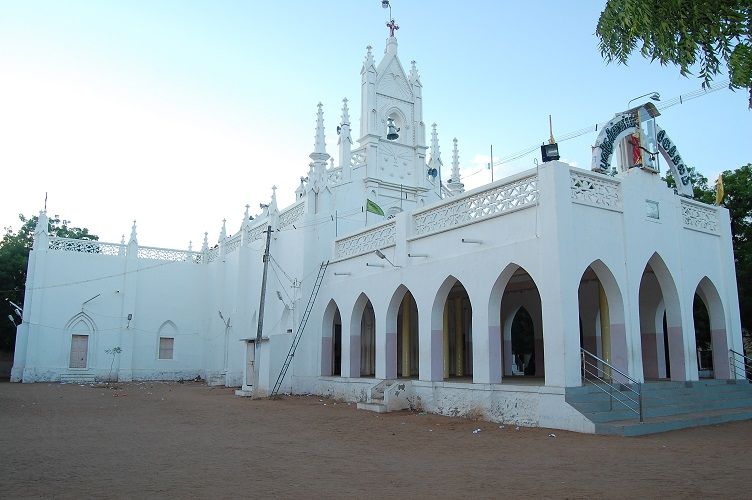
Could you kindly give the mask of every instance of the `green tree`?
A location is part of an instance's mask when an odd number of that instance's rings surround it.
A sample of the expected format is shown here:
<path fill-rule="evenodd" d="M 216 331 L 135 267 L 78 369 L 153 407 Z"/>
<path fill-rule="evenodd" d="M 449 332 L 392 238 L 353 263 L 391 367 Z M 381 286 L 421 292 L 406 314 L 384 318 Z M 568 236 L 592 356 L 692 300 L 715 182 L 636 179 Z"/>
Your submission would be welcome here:
<path fill-rule="evenodd" d="M 723 171 L 723 177 L 725 196 L 722 204 L 729 210 L 739 296 L 742 328 L 749 334 L 752 330 L 752 164 L 748 164 L 733 171 Z"/>
<path fill-rule="evenodd" d="M 37 215 L 29 218 L 20 213 L 21 228 L 17 231 L 10 227 L 4 227 L 5 234 L 0 242 L 0 350 L 13 351 L 15 343 L 15 327 L 6 316 L 12 315 L 17 323 L 20 319 L 16 315 L 8 300 L 23 306 L 29 252 L 33 244 L 33 236 L 38 220 Z M 70 226 L 68 220 L 62 220 L 57 216 L 49 218 L 48 232 L 52 236 L 90 240 L 98 240 L 98 236 L 89 233 L 89 229 Z"/>
<path fill-rule="evenodd" d="M 707 178 L 692 167 L 687 167 L 689 174 L 690 181 L 693 187 L 693 197 L 697 200 L 709 204 L 715 204 L 715 189 L 709 187 Z M 676 188 L 676 183 L 670 171 L 667 171 L 664 179 L 671 188 Z"/>
<path fill-rule="evenodd" d="M 609 62 L 615 61 L 625 65 L 630 55 L 638 48 L 642 56 L 665 65 L 671 63 L 678 65 L 683 76 L 691 74 L 694 67 L 699 66 L 698 77 L 702 79 L 702 86 L 707 89 L 714 76 L 722 73 L 724 65 L 728 68 L 731 88 L 747 88 L 750 94 L 749 108 L 752 108 L 752 2 L 748 0 L 608 0 L 598 22 L 596 31 L 602 56 Z"/>

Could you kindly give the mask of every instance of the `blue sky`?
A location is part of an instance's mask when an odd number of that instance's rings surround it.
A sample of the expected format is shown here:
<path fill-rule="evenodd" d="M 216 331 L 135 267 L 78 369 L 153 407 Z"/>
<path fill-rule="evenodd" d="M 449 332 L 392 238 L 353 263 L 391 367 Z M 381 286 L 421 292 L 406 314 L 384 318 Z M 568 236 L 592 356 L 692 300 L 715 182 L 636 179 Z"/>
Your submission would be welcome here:
<path fill-rule="evenodd" d="M 185 248 L 191 239 L 197 247 L 206 230 L 215 242 L 223 218 L 227 218 L 229 234 L 237 230 L 246 202 L 257 212 L 258 203 L 268 201 L 273 183 L 277 185 L 280 204 L 290 203 L 300 175 L 305 175 L 313 145 L 316 104 L 323 101 L 330 154 L 336 155 L 336 133 L 342 97 L 349 98 L 352 122 L 359 123 L 360 67 L 368 44 L 379 59 L 386 39 L 386 13 L 379 0 L 254 2 L 238 1 L 0 1 L 0 163 L 4 176 L 0 213 L 1 226 L 16 225 L 16 214 L 37 212 L 49 191 L 49 212 L 90 228 L 104 240 L 118 240 L 137 218 L 141 244 Z M 486 161 L 491 143 L 498 160 L 548 139 L 548 113 L 553 115 L 555 136 L 607 121 L 634 97 L 657 90 L 664 102 L 700 89 L 699 79 L 681 77 L 676 69 L 633 57 L 628 66 L 608 65 L 600 57 L 594 32 L 603 1 L 460 2 L 392 0 L 393 12 L 398 24 L 399 55 L 406 66 L 415 58 L 423 85 L 425 120 L 437 123 L 445 166 L 450 165 L 452 137 L 458 138 L 465 183 L 472 188 L 490 180 L 487 170 L 473 175 Z M 732 169 L 751 161 L 752 114 L 747 108 L 748 93 L 724 89 L 663 110 L 658 122 L 670 134 L 686 162 L 713 180 L 723 169 Z M 563 160 L 588 169 L 595 132 L 559 144 Z M 496 178 L 533 166 L 537 152 L 496 167 Z"/>

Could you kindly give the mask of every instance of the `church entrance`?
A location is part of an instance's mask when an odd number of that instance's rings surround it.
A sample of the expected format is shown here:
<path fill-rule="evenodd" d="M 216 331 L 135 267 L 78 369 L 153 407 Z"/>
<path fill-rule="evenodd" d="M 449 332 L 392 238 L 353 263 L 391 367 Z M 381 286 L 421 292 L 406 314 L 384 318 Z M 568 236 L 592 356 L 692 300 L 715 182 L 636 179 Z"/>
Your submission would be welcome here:
<path fill-rule="evenodd" d="M 504 377 L 522 377 L 545 379 L 542 316 L 540 296 L 537 286 L 532 278 L 526 270 L 518 266 L 512 265 L 501 275 L 510 275 L 502 292 L 500 310 L 500 320 L 502 340 L 502 365 Z"/>
<path fill-rule="evenodd" d="M 371 377 L 375 376 L 375 315 L 370 299 L 366 305 L 361 317 L 360 344 L 360 377 Z"/>
<path fill-rule="evenodd" d="M 443 361 L 444 379 L 457 378 L 472 378 L 473 369 L 472 348 L 472 309 L 468 293 L 462 284 L 458 280 L 451 289 L 445 302 L 443 313 L 444 317 L 443 340 Z"/>
<path fill-rule="evenodd" d="M 419 341 L 418 334 L 418 311 L 416 302 L 409 291 L 406 291 L 401 302 L 397 316 L 397 376 L 401 378 L 406 378 L 417 377 L 419 372 L 419 366 L 418 347 Z"/>

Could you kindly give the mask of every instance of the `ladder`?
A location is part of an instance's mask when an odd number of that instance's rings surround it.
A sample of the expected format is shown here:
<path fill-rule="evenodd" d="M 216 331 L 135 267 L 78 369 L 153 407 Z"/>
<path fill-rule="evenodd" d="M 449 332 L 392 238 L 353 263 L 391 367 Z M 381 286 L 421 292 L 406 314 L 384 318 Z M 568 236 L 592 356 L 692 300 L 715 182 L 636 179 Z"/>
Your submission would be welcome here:
<path fill-rule="evenodd" d="M 303 333 L 322 283 L 329 261 L 326 261 L 321 264 L 305 310 L 293 339 L 289 350 L 280 372 L 270 394 L 271 399 L 278 395 L 280 388 L 295 354 L 296 349 L 300 342 Z"/>

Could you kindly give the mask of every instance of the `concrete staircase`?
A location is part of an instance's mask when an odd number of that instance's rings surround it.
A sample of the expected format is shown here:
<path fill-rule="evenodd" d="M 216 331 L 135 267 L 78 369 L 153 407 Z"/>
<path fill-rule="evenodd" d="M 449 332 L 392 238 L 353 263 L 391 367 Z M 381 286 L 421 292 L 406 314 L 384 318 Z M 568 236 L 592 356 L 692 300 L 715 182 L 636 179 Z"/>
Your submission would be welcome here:
<path fill-rule="evenodd" d="M 369 389 L 366 402 L 361 402 L 357 403 L 357 409 L 372 411 L 378 413 L 384 413 L 388 412 L 388 408 L 384 401 L 384 394 L 388 387 L 396 382 L 392 380 L 383 380 Z"/>
<path fill-rule="evenodd" d="M 609 402 L 609 395 L 591 384 L 566 389 L 565 400 L 587 418 L 595 424 L 595 432 L 599 434 L 610 434 L 626 436 L 635 436 L 669 431 L 679 429 L 741 420 L 752 419 L 752 385 L 745 380 L 703 380 L 692 382 L 675 382 L 667 381 L 642 383 L 644 423 L 640 423 L 637 414 L 614 400 L 611 406 Z M 624 399 L 625 391 L 619 398 Z"/>

